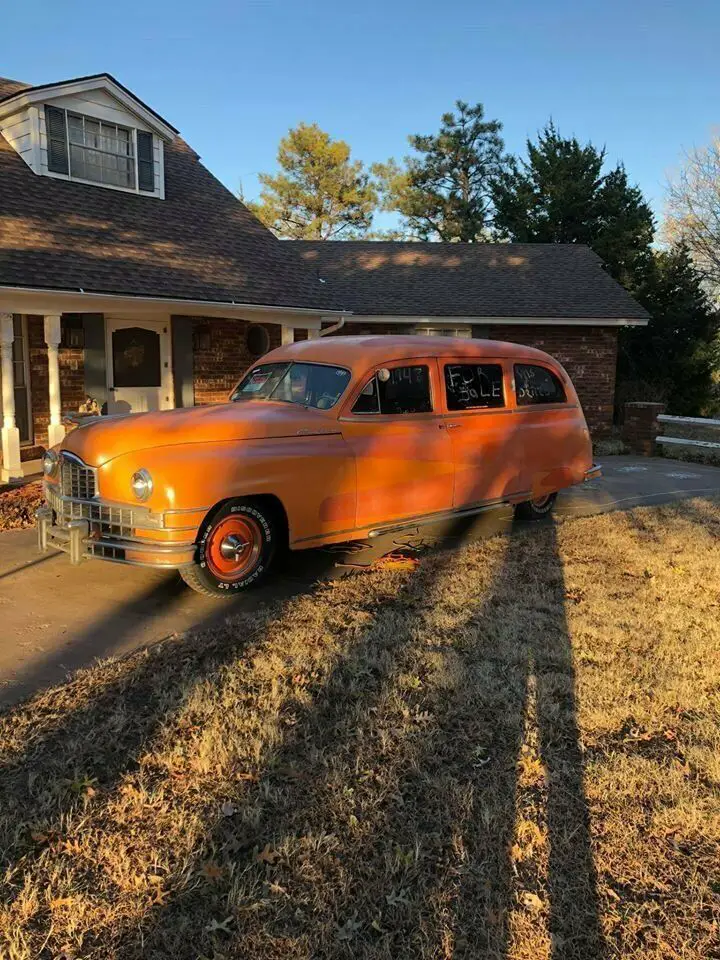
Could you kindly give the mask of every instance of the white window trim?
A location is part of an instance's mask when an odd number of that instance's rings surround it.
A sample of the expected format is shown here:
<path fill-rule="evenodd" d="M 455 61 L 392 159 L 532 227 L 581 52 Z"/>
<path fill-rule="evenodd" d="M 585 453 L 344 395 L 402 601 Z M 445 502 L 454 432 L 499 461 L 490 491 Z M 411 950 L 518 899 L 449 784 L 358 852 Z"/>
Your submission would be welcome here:
<path fill-rule="evenodd" d="M 413 331 L 415 335 L 436 336 L 451 336 L 466 339 L 472 338 L 472 327 L 468 325 L 460 324 L 453 326 L 440 324 L 416 325 Z"/>
<path fill-rule="evenodd" d="M 134 171 L 135 187 L 127 187 L 74 176 L 70 173 L 66 174 L 60 173 L 47 169 L 47 162 L 41 171 L 42 175 L 56 179 L 98 187 L 150 198 L 164 199 L 164 156 L 162 140 L 159 140 L 154 132 L 150 131 L 153 142 L 153 167 L 155 167 L 155 149 L 159 142 L 159 159 L 161 166 L 160 189 L 155 184 L 154 191 L 140 191 L 139 186 L 137 149 L 137 127 L 132 127 L 119 124 L 114 125 L 130 131 L 132 138 L 134 158 Z M 94 117 L 90 114 L 68 109 L 64 107 L 57 107 L 65 112 L 66 147 L 68 159 L 68 167 L 70 171 L 70 149 L 68 115 L 80 116 L 103 123 L 102 119 Z M 47 139 L 47 120 L 44 115 L 45 103 L 42 107 Z M 47 105 L 53 106 L 51 102 Z"/>
<path fill-rule="evenodd" d="M 127 126 L 115 123 L 111 124 L 99 118 L 72 110 L 62 108 L 65 112 L 66 147 L 68 160 L 68 170 L 72 171 L 72 163 L 71 146 L 77 146 L 84 150 L 96 149 L 88 147 L 85 143 L 81 144 L 72 143 L 70 139 L 70 117 L 83 120 L 83 136 L 85 132 L 85 121 L 90 120 L 100 125 L 100 130 L 102 135 L 103 126 L 108 127 L 112 126 L 116 130 L 123 130 L 128 132 L 132 151 L 132 157 L 109 153 L 98 148 L 96 152 L 107 153 L 120 159 L 133 159 L 133 177 L 134 187 L 120 187 L 131 192 L 139 192 L 138 187 L 137 134 L 137 128 Z M 71 171 L 68 177 L 73 180 L 81 180 L 102 186 L 121 186 L 116 184 L 107 183 L 101 180 L 90 180 L 73 176 Z"/>

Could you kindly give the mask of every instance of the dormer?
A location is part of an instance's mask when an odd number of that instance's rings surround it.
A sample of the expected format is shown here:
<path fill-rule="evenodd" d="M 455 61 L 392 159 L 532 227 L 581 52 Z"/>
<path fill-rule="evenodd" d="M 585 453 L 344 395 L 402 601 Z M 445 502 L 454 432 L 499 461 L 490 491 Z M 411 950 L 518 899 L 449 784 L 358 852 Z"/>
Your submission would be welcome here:
<path fill-rule="evenodd" d="M 35 174 L 163 199 L 165 194 L 163 145 L 173 139 L 178 132 L 109 74 L 94 76 L 23 89 L 0 101 L 0 132 Z"/>

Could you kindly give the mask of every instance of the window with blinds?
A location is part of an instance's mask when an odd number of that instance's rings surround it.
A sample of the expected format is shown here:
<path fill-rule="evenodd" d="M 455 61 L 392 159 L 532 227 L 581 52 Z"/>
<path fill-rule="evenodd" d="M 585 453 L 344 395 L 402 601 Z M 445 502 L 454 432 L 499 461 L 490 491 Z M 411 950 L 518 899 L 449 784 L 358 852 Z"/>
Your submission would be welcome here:
<path fill-rule="evenodd" d="M 48 171 L 83 180 L 128 189 L 138 189 L 144 192 L 155 192 L 153 137 L 151 133 L 132 129 L 55 107 L 46 104 L 45 112 L 48 149 Z"/>
<path fill-rule="evenodd" d="M 87 180 L 129 188 L 135 188 L 135 164 L 132 131 L 128 129 L 80 115 L 67 113 L 70 171 L 71 176 Z"/>

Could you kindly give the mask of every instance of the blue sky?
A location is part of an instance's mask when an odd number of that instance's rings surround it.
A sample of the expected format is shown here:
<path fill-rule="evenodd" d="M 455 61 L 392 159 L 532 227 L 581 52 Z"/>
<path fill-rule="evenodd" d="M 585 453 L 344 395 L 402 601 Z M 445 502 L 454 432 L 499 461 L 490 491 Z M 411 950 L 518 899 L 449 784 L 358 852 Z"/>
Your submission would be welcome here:
<path fill-rule="evenodd" d="M 562 132 L 607 145 L 609 162 L 621 159 L 660 215 L 666 177 L 679 164 L 683 149 L 706 142 L 720 122 L 720 5 L 716 0 L 603 0 L 508 0 L 504 2 L 403 0 L 246 0 L 240 1 L 128 0 L 120 6 L 73 0 L 66 4 L 39 0 L 33 5 L 6 2 L 2 11 L 0 74 L 38 84 L 101 71 L 110 72 L 176 126 L 210 169 L 234 191 L 242 183 L 246 197 L 257 195 L 257 172 L 274 169 L 278 140 L 295 123 L 316 121 L 333 136 L 348 140 L 355 156 L 367 162 L 405 154 L 407 133 L 436 131 L 440 116 L 458 98 L 485 103 L 487 115 L 502 120 L 507 148 L 517 152 L 551 115 Z"/>

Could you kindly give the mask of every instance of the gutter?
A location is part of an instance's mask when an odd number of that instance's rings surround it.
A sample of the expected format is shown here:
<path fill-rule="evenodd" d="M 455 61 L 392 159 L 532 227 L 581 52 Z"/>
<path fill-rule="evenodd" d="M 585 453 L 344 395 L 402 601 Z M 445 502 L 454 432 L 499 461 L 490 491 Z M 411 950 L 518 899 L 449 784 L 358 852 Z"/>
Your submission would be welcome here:
<path fill-rule="evenodd" d="M 325 329 L 320 331 L 320 337 L 326 336 L 336 332 L 344 327 L 346 321 L 346 317 L 342 316 L 338 322 L 329 327 Z"/>
<path fill-rule="evenodd" d="M 450 316 L 440 315 L 436 316 L 398 315 L 366 315 L 355 313 L 350 315 L 353 322 L 374 324 L 375 323 L 399 323 L 418 324 L 430 326 L 455 325 L 525 325 L 534 326 L 538 325 L 551 326 L 604 326 L 613 327 L 636 326 L 647 326 L 650 318 L 625 318 L 529 317 Z"/>

